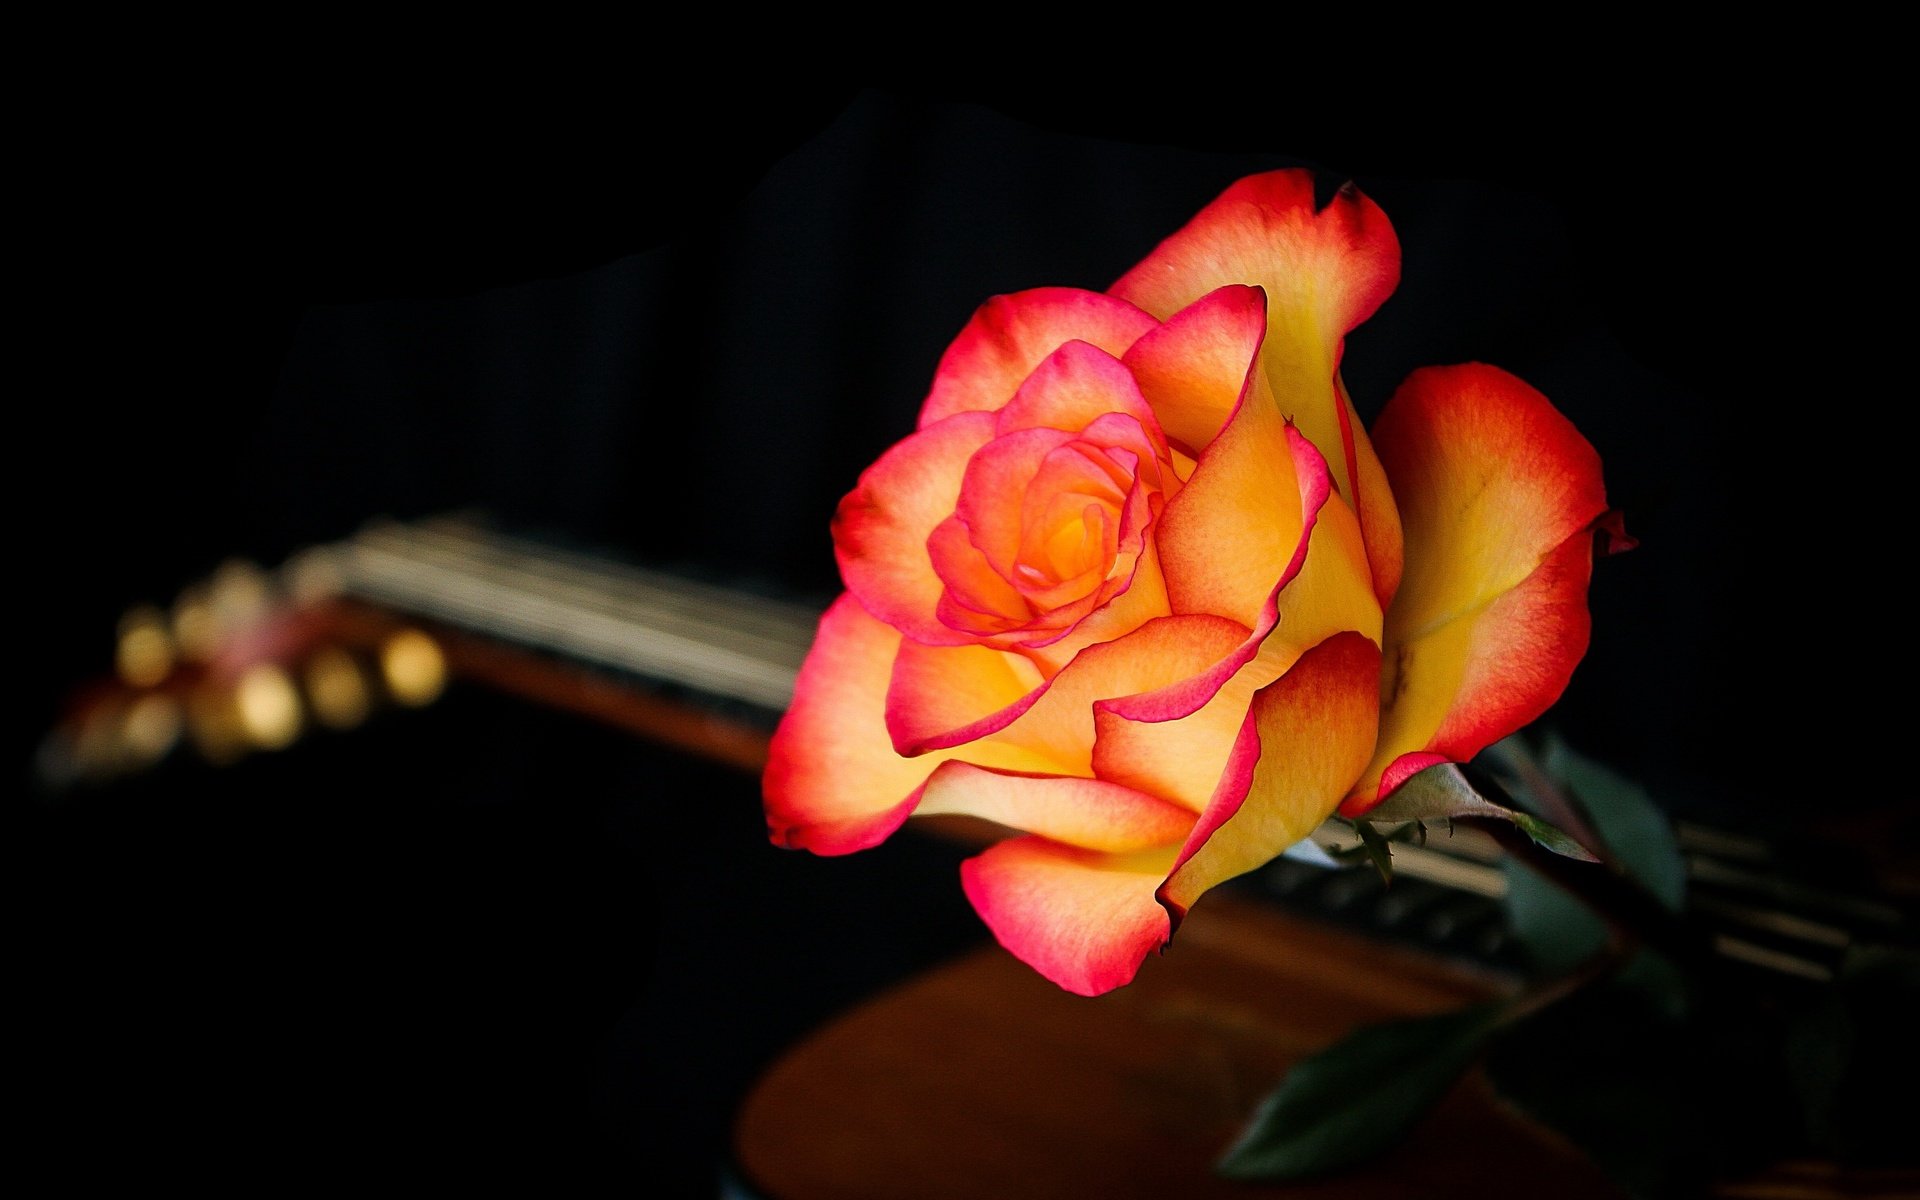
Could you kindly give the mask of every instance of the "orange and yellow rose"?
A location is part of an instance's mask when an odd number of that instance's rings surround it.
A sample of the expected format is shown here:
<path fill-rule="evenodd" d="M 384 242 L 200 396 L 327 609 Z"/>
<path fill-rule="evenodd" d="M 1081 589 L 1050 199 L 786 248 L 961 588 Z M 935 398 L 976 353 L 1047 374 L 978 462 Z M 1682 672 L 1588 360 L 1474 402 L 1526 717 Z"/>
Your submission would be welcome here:
<path fill-rule="evenodd" d="M 776 843 L 833 855 L 875 846 L 914 814 L 972 814 L 1019 832 L 963 864 L 965 893 L 1002 945 L 1066 989 L 1093 995 L 1126 983 L 1208 888 L 1269 861 L 1337 811 L 1360 816 L 1425 766 L 1464 759 L 1537 717 L 1558 698 L 1586 647 L 1593 529 L 1607 511 L 1597 453 L 1542 395 L 1500 369 L 1476 364 L 1418 371 L 1395 393 L 1370 432 L 1363 427 L 1338 375 L 1345 335 L 1376 310 L 1399 280 L 1399 245 L 1383 212 L 1350 185 L 1318 207 L 1310 174 L 1284 170 L 1241 179 L 1104 293 L 1050 287 L 992 299 L 978 311 L 941 360 L 917 430 L 882 455 L 839 506 L 832 529 L 845 592 L 825 615 L 772 748 L 763 794 Z"/>

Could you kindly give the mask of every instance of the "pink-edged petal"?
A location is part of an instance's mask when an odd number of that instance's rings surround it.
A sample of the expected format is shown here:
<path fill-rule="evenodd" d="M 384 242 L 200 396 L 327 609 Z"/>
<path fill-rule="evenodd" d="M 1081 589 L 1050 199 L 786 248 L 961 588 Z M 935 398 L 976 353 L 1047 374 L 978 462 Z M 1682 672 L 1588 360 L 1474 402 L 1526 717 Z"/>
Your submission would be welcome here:
<path fill-rule="evenodd" d="M 1361 810 L 1382 796 L 1374 783 L 1403 755 L 1431 752 L 1459 762 L 1540 715 L 1559 697 L 1588 644 L 1589 619 L 1586 601 L 1595 526 L 1607 513 L 1599 455 L 1543 395 L 1503 370 L 1474 364 L 1417 371 L 1396 394 L 1376 425 L 1376 443 L 1402 510 L 1406 558 L 1401 584 L 1387 618 L 1381 743 L 1349 807 Z"/>
<path fill-rule="evenodd" d="M 1158 322 L 1139 308 L 1108 295 L 1071 288 L 1040 288 L 992 298 L 978 310 L 942 357 L 919 421 L 923 429 L 961 411 L 996 412 L 1012 399 L 1020 385 L 1041 361 L 1069 340 L 1085 341 L 1118 357 Z"/>
<path fill-rule="evenodd" d="M 1046 674 L 1055 674 L 1083 650 L 1095 644 L 1115 640 L 1157 618 L 1171 615 L 1156 548 L 1149 540 L 1135 561 L 1129 574 L 1117 576 L 1109 598 L 1062 634 L 1028 639 L 1018 648 Z"/>
<path fill-rule="evenodd" d="M 872 614 L 912 638 L 938 644 L 957 644 L 972 640 L 971 635 L 953 631 L 936 616 L 944 586 L 929 557 L 928 540 L 954 511 L 969 460 L 993 437 L 993 417 L 985 413 L 962 413 L 924 428 L 892 447 L 864 472 L 855 488 L 840 502 L 833 521 L 834 544 L 843 580 Z"/>
<path fill-rule="evenodd" d="M 982 645 L 947 647 L 929 646 L 903 641 L 894 659 L 886 694 L 886 725 L 898 754 L 913 757 L 935 749 L 965 745 L 1006 726 L 1034 703 L 1047 683 L 1032 662 L 1019 654 Z"/>
<path fill-rule="evenodd" d="M 1083 340 L 1067 341 L 1037 364 L 1009 403 L 996 414 L 996 428 L 1001 435 L 1020 429 L 1040 427 L 1078 433 L 1104 417 L 1116 414 L 1128 416 L 1153 439 L 1161 438 L 1158 419 L 1131 373 L 1118 356 Z M 1164 455 L 1164 443 L 1160 444 L 1156 457 Z"/>
<path fill-rule="evenodd" d="M 1378 726 L 1380 651 L 1369 639 L 1351 632 L 1336 635 L 1306 651 L 1286 674 L 1257 692 L 1209 806 L 1203 811 L 1159 895 L 1177 923 L 1201 894 L 1227 880 L 1259 867 L 1307 835 L 1333 812 L 1371 756 Z"/>
<path fill-rule="evenodd" d="M 1170 502 L 1159 526 L 1158 548 L 1167 577 L 1169 602 L 1175 612 L 1221 612 L 1250 625 L 1250 640 L 1210 670 L 1151 697 L 1136 697 L 1121 705 L 1128 720 L 1160 721 L 1180 717 L 1204 704 L 1257 654 L 1269 662 L 1270 678 L 1286 670 L 1304 649 L 1348 629 L 1377 639 L 1381 620 L 1354 514 L 1332 493 L 1327 465 L 1315 447 L 1258 401 L 1249 397 L 1208 450 L 1187 486 Z"/>
<path fill-rule="evenodd" d="M 1130 982 L 1147 956 L 1164 946 L 1171 930 L 1167 914 L 1154 895 L 1173 859 L 1174 846 L 1130 855 L 1105 854 L 1067 846 L 1036 836 L 1004 841 L 962 864 L 962 882 L 969 900 L 1002 946 L 1064 989 L 1085 996 L 1099 995 Z"/>
<path fill-rule="evenodd" d="M 1538 719 L 1559 699 L 1589 644 L 1590 616 L 1586 598 L 1593 560 L 1592 535 L 1582 530 L 1561 545 L 1529 577 L 1474 618 L 1441 625 L 1424 636 L 1397 644 L 1383 685 L 1392 702 L 1383 716 L 1380 742 L 1374 762 L 1341 810 L 1349 816 L 1359 815 L 1390 794 L 1413 773 L 1442 761 L 1465 762 L 1487 746 Z"/>
<path fill-rule="evenodd" d="M 1023 596 L 1006 581 L 974 543 L 969 529 L 957 515 L 944 520 L 928 538 L 926 553 L 945 589 L 935 612 L 940 621 L 950 628 L 983 636 L 1026 624 L 1035 615 Z"/>
<path fill-rule="evenodd" d="M 1197 675 L 1198 690 L 1188 680 L 1170 689 L 1096 705 L 1093 767 L 1095 775 L 1164 797 L 1196 814 L 1205 809 L 1215 794 L 1225 765 L 1257 691 L 1281 675 L 1282 666 L 1257 653 L 1227 677 L 1204 703 L 1188 711 L 1188 699 L 1224 671 L 1218 664 Z"/>
<path fill-rule="evenodd" d="M 822 617 L 815 640 L 797 678 L 794 700 L 773 735 L 763 779 L 763 796 L 770 837 L 778 845 L 826 854 L 843 854 L 871 847 L 888 837 L 909 815 L 929 774 L 951 751 L 909 760 L 895 752 L 887 732 L 884 708 L 893 659 L 903 640 L 898 632 L 870 616 L 850 593 L 842 595 Z M 984 765 L 1026 771 L 1048 771 L 1048 761 L 1017 746 L 985 744 L 968 748 L 968 758 Z"/>
<path fill-rule="evenodd" d="M 1186 836 L 1194 821 L 1194 814 L 1152 795 L 1101 779 L 992 771 L 958 761 L 942 764 L 929 779 L 916 815 L 966 814 L 1080 848 L 1112 853 L 1134 851 L 1176 843 Z"/>
<path fill-rule="evenodd" d="M 1167 505 L 1156 535 L 1174 612 L 1210 612 L 1231 617 L 1259 630 L 1282 577 L 1291 579 L 1280 599 L 1284 635 L 1297 652 L 1341 630 L 1352 629 L 1379 637 L 1380 612 L 1357 521 L 1344 503 L 1328 495 L 1330 474 L 1324 457 L 1268 403 L 1249 396 L 1203 455 L 1191 479 Z"/>
<path fill-rule="evenodd" d="M 1351 185 L 1340 187 L 1324 207 L 1316 207 L 1313 176 L 1306 170 L 1283 170 L 1251 176 L 1236 182 L 1108 290 L 1164 320 L 1218 287 L 1231 284 L 1257 285 L 1267 293 L 1267 329 L 1253 391 L 1278 406 L 1327 457 L 1338 494 L 1360 513 L 1384 511 L 1363 494 L 1366 435 L 1334 385 L 1346 334 L 1370 316 L 1399 282 L 1399 243 L 1383 211 Z"/>
<path fill-rule="evenodd" d="M 1049 456 L 1073 443 L 1073 433 L 1040 427 L 1019 430 L 997 438 L 977 450 L 965 467 L 953 512 L 967 529 L 970 538 L 998 574 L 1012 582 L 1022 544 L 1024 501 Z"/>
<path fill-rule="evenodd" d="M 1142 336 L 1123 358 L 1170 441 L 1196 459 L 1226 423 L 1246 390 L 1266 328 L 1265 293 L 1257 287 L 1231 285 L 1217 289 L 1170 316 L 1164 324 Z"/>
<path fill-rule="evenodd" d="M 1363 564 L 1355 550 L 1351 513 L 1332 496 L 1323 458 L 1297 431 L 1286 430 L 1286 444 L 1297 474 L 1303 518 L 1302 534 L 1286 567 L 1272 584 L 1246 638 L 1211 665 L 1158 689 L 1102 701 L 1096 705 L 1095 773 L 1165 796 L 1198 812 L 1213 798 L 1221 765 L 1238 735 L 1255 692 L 1286 673 L 1309 647 L 1359 624 L 1367 637 L 1378 636 L 1378 615 L 1367 605 Z M 1345 588 L 1329 589 L 1320 580 L 1344 580 Z M 1340 532 L 1324 535 L 1320 528 L 1331 521 Z"/>
<path fill-rule="evenodd" d="M 1092 775 L 1096 704 L 1110 698 L 1157 692 L 1208 670 L 1246 642 L 1250 632 L 1236 621 L 1207 615 L 1159 617 L 1114 640 L 1087 647 L 1053 677 L 1042 694 L 1024 712 L 988 740 L 1014 745 L 1059 764 L 1049 770 L 1060 774 Z"/>
<path fill-rule="evenodd" d="M 1113 643 L 1169 615 L 1155 557 L 1148 548 L 1118 596 L 1076 626 L 1067 638 L 1007 650 L 995 645 L 945 647 L 902 641 L 892 664 L 886 704 L 886 724 L 898 753 L 910 757 L 949 747 L 963 747 L 1002 730 L 1033 708 L 1084 650 L 1101 648 L 1073 670 L 1063 693 L 1030 722 L 1009 735 L 1053 765 L 1046 769 L 1079 773 L 1091 765 L 1076 704 L 1084 708 L 1100 697 L 1162 687 L 1184 669 L 1201 670 L 1248 639 L 1248 631 L 1234 623 L 1207 618 L 1160 624 L 1124 647 Z"/>

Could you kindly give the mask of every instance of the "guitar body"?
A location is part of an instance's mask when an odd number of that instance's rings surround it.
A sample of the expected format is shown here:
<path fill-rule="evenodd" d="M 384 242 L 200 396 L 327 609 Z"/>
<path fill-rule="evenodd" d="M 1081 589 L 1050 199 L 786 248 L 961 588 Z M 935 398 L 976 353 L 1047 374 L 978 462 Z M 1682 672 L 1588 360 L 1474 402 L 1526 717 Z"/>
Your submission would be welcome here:
<path fill-rule="evenodd" d="M 817 1031 L 777 1062 L 745 1097 L 736 1133 L 737 1162 L 747 1194 L 783 1200 L 843 1200 L 854 1197 L 1159 1200 L 1276 1196 L 1479 1198 L 1552 1192 L 1566 1200 L 1620 1200 L 1621 1194 L 1594 1166 L 1553 1136 L 1498 1105 L 1477 1077 L 1462 1083 L 1401 1148 L 1352 1174 L 1301 1184 L 1259 1186 L 1218 1176 L 1211 1167 L 1287 1067 L 1363 1024 L 1456 1009 L 1496 994 L 1499 982 L 1427 957 L 1365 941 L 1226 895 L 1197 907 L 1173 946 L 1125 988 L 1091 1000 L 1062 991 L 995 948 L 979 949 L 883 992 Z"/>
<path fill-rule="evenodd" d="M 42 750 L 41 853 L 29 882 L 60 914 L 35 940 L 50 1093 L 93 1124 L 56 1123 L 78 1157 L 109 1166 L 146 1156 L 199 1164 L 215 1151 L 183 1127 L 238 1130 L 249 1148 L 224 1160 L 237 1171 L 271 1173 L 328 1138 L 341 1179 L 390 1154 L 478 1180 L 523 1179 L 530 1188 L 616 1177 L 700 1189 L 724 1171 L 741 1194 L 779 1200 L 842 1196 L 1261 1195 L 1210 1167 L 1286 1068 L 1362 1024 L 1454 1009 L 1517 987 L 1516 960 L 1500 952 L 1499 871 L 1467 834 L 1398 849 L 1394 903 L 1423 917 L 1391 923 L 1377 875 L 1290 863 L 1210 896 L 1133 985 L 1094 1000 L 1062 993 L 993 945 L 954 883 L 959 862 L 994 832 L 952 820 L 916 824 L 874 853 L 827 860 L 773 849 L 763 834 L 757 778 L 774 716 L 812 628 L 810 609 L 598 561 L 453 519 L 379 525 L 264 578 L 247 617 L 158 677 L 87 685 Z M 1615 1195 L 1591 1162 L 1509 1109 L 1470 1075 L 1404 1147 L 1354 1176 L 1304 1186 L 1308 1194 L 1449 1196 L 1524 1193 L 1547 1181 L 1570 1197 Z M 369 695 L 357 722 L 325 722 L 316 663 L 350 661 Z M 289 738 L 245 721 L 247 679 L 281 678 L 299 714 Z M 1840 1183 L 1813 1163 L 1724 1187 L 1732 1195 L 1827 1195 Z M 141 759 L 123 744 L 152 704 L 185 714 L 176 742 Z M 1823 971 L 1817 924 L 1772 965 L 1789 976 Z M 1736 867 L 1700 849 L 1697 886 L 1725 904 L 1753 899 L 1710 884 Z M 424 643 L 436 673 L 424 685 L 391 651 Z M 235 718 L 228 743 L 194 730 L 204 711 Z"/>

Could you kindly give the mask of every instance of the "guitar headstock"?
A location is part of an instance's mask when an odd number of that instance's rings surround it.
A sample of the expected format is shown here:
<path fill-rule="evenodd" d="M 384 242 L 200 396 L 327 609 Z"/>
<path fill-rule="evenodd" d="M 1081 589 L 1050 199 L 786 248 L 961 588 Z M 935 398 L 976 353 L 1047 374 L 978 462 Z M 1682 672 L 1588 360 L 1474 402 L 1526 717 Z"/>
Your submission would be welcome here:
<path fill-rule="evenodd" d="M 148 770 L 186 749 L 208 763 L 226 765 L 252 754 L 286 749 L 314 729 L 347 730 L 359 726 L 383 709 L 421 707 L 438 697 L 449 679 L 446 659 L 437 639 L 414 622 L 350 598 L 341 588 L 337 548 L 322 547 L 303 552 L 273 571 L 237 558 L 221 565 L 211 576 L 186 588 L 167 605 L 139 604 L 124 612 L 113 635 L 113 673 L 75 688 L 61 717 L 40 746 L 35 768 L 41 784 L 56 793 Z"/>

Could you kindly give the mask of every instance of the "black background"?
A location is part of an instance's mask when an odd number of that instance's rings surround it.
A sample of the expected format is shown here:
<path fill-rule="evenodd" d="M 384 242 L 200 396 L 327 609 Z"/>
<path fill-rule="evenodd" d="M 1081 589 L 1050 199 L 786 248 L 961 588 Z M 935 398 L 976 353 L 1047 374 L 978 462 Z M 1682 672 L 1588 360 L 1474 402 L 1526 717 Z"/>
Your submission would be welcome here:
<path fill-rule="evenodd" d="M 1576 745 L 1647 780 L 1675 809 L 1788 835 L 1830 825 L 1835 809 L 1814 789 L 1840 705 L 1797 679 L 1817 627 L 1808 545 L 1794 523 L 1828 502 L 1832 469 L 1808 464 L 1802 418 L 1837 402 L 1798 357 L 1820 329 L 1827 161 L 1805 160 L 1786 130 L 1705 104 L 1628 120 L 1615 105 L 1481 92 L 1416 97 L 1391 120 L 1192 102 L 1070 102 L 1038 92 L 810 86 L 747 111 L 684 121 L 669 91 L 600 98 L 597 119 L 509 94 L 408 104 L 126 109 L 98 140 L 62 147 L 46 180 L 54 271 L 31 296 L 53 371 L 17 407 L 33 420 L 15 440 L 32 579 L 16 762 L 24 765 L 69 685 L 107 669 L 114 619 L 134 600 L 164 600 L 232 554 L 271 563 L 377 515 L 420 516 L 467 505 L 581 545 L 819 601 L 835 589 L 826 518 L 863 465 L 909 429 L 941 349 L 987 295 L 1047 283 L 1103 288 L 1235 177 L 1300 163 L 1357 181 L 1393 219 L 1406 255 L 1403 287 L 1348 343 L 1345 377 L 1368 419 L 1414 366 L 1479 358 L 1514 370 L 1551 396 L 1596 444 L 1638 550 L 1597 564 L 1594 647 L 1552 719 Z M 984 936 L 953 883 L 954 850 L 908 837 L 846 860 L 814 860 L 765 845 L 755 780 L 510 699 L 459 687 L 439 705 L 218 772 L 178 762 L 143 780 L 18 808 L 33 1136 L 77 1179 L 128 1173 L 225 1185 L 294 1178 L 541 1181 L 564 1193 L 673 1184 L 709 1192 L 734 1101 L 772 1054 L 847 1003 Z"/>

